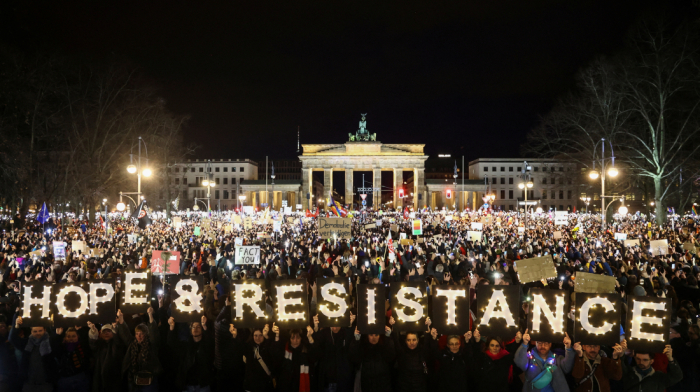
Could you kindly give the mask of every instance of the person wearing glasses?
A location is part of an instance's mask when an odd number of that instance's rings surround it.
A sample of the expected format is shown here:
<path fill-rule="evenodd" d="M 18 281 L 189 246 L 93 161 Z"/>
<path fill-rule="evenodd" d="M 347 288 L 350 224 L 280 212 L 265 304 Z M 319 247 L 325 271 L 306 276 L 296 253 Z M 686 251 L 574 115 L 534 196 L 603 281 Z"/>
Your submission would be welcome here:
<path fill-rule="evenodd" d="M 464 344 L 462 344 L 459 335 L 451 335 L 447 337 L 445 349 L 440 350 L 438 342 L 438 334 L 435 328 L 431 328 L 431 335 L 432 339 L 427 340 L 432 359 L 434 358 L 440 363 L 435 378 L 439 384 L 437 390 L 448 392 L 464 392 L 470 377 L 470 368 L 468 365 L 471 361 L 472 352 L 467 343 L 472 338 L 472 332 L 470 331 L 464 334 Z"/>
<path fill-rule="evenodd" d="M 522 337 L 522 343 L 516 352 L 514 362 L 525 373 L 525 379 L 523 387 L 523 392 L 536 392 L 540 391 L 549 392 L 569 392 L 569 388 L 564 374 L 570 373 L 573 367 L 576 354 L 573 349 L 571 340 L 566 332 L 563 341 L 566 350 L 564 357 L 553 354 L 551 350 L 552 342 L 536 341 L 534 350 L 528 351 L 529 344 L 531 339 L 527 329 Z"/>
<path fill-rule="evenodd" d="M 212 334 L 207 331 L 207 320 L 206 316 L 201 316 L 201 322 L 194 321 L 190 323 L 189 327 L 191 339 L 185 342 L 179 340 L 177 332 L 175 329 L 175 321 L 173 317 L 168 319 L 169 329 L 167 343 L 179 357 L 179 367 L 177 375 L 177 384 L 181 390 L 201 392 L 208 392 L 213 378 L 214 340 Z"/>

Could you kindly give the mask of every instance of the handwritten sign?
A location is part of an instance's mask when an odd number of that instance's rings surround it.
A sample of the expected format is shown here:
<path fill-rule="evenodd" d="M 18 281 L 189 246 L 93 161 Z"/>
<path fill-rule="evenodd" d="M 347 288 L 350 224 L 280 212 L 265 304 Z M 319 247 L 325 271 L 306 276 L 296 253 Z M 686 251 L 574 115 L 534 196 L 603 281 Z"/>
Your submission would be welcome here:
<path fill-rule="evenodd" d="M 241 265 L 260 264 L 260 246 L 235 246 L 235 265 Z"/>
<path fill-rule="evenodd" d="M 323 239 L 331 238 L 346 239 L 350 239 L 352 235 L 352 218 L 327 218 L 319 217 L 319 222 L 318 227 L 319 237 Z"/>

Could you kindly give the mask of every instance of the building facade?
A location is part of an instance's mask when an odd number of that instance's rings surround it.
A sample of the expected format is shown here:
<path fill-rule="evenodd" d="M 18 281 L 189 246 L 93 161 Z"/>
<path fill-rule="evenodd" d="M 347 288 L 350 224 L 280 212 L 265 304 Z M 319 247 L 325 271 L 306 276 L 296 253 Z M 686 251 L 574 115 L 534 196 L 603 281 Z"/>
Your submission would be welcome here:
<path fill-rule="evenodd" d="M 180 163 L 169 167 L 171 178 L 171 186 L 175 188 L 180 198 L 180 208 L 187 208 L 192 207 L 196 204 L 203 210 L 208 202 L 213 210 L 229 210 L 237 208 L 240 202 L 239 198 L 241 194 L 240 185 L 246 181 L 257 180 L 258 176 L 258 163 L 248 159 L 237 160 L 233 159 L 221 159 L 205 160 L 195 159 Z M 210 187 L 203 184 L 204 180 L 212 181 L 214 185 Z"/>
<path fill-rule="evenodd" d="M 580 172 L 575 164 L 554 159 L 487 158 L 480 158 L 470 162 L 468 171 L 470 180 L 481 180 L 487 188 L 487 193 L 495 196 L 493 203 L 495 209 L 510 211 L 523 208 L 525 204 L 525 190 L 518 187 L 519 184 L 524 182 L 522 174 L 526 162 L 531 168 L 529 174 L 534 186 L 527 190 L 528 205 L 541 207 L 544 211 L 553 210 L 563 210 L 574 211 L 580 200 L 579 194 Z"/>

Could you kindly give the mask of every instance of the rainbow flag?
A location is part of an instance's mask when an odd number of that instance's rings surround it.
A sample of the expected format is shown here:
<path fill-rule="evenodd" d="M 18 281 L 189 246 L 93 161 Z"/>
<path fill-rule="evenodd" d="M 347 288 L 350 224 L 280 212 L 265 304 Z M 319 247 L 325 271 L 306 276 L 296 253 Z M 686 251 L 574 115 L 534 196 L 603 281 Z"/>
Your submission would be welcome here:
<path fill-rule="evenodd" d="M 348 213 L 348 212 L 343 209 L 344 208 L 338 206 L 331 195 L 329 201 L 330 210 L 334 213 L 339 217 L 347 217 Z"/>
<path fill-rule="evenodd" d="M 697 213 L 696 206 L 693 205 L 692 208 L 692 212 L 693 216 L 699 215 Z"/>

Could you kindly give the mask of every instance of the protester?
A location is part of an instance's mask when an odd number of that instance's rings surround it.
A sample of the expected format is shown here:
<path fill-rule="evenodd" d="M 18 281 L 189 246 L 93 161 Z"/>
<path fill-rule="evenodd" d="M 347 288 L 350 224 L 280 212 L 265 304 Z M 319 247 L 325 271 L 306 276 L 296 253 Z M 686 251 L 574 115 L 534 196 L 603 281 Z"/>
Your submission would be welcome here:
<path fill-rule="evenodd" d="M 89 392 L 91 389 L 91 380 L 89 375 L 90 365 L 90 347 L 85 334 L 79 337 L 78 328 L 70 327 L 65 332 L 63 336 L 63 328 L 56 328 L 56 335 L 52 347 L 58 366 L 57 392 L 67 392 L 71 391 L 82 392 Z"/>
<path fill-rule="evenodd" d="M 473 390 L 478 391 L 506 390 L 510 389 L 510 385 L 520 386 L 523 383 L 515 382 L 512 369 L 514 362 L 515 354 L 522 340 L 522 333 L 518 331 L 513 341 L 509 344 L 505 345 L 501 338 L 496 336 L 488 337 L 485 341 L 485 350 L 481 351 L 481 336 L 478 328 L 473 332 L 474 342 L 471 348 L 474 368 L 473 372 L 476 386 Z M 465 335 L 465 342 L 470 341 Z"/>
<path fill-rule="evenodd" d="M 126 375 L 128 388 L 130 392 L 150 392 L 158 390 L 158 377 L 162 370 L 158 356 L 158 349 L 159 337 L 157 325 L 153 317 L 154 308 L 148 307 L 149 324 L 142 323 L 136 326 L 134 335 L 131 334 L 128 327 L 124 322 L 124 316 L 119 309 L 117 316 L 117 333 L 127 347 L 122 366 L 122 373 Z"/>
<path fill-rule="evenodd" d="M 385 330 L 385 336 L 382 337 L 378 334 L 367 334 L 365 339 L 361 339 L 362 336 L 356 327 L 354 334 L 355 339 L 351 342 L 349 356 L 351 361 L 359 367 L 356 380 L 356 388 L 358 384 L 363 392 L 382 392 L 392 389 L 392 384 L 391 371 L 395 356 L 393 340 L 390 338 L 392 331 L 390 327 L 386 325 Z"/>
<path fill-rule="evenodd" d="M 207 331 L 206 317 L 202 316 L 200 322 L 192 322 L 189 326 L 191 336 L 191 340 L 184 342 L 179 341 L 175 329 L 175 321 L 172 316 L 168 321 L 169 329 L 167 341 L 179 358 L 179 367 L 177 375 L 177 384 L 180 389 L 190 392 L 209 392 L 213 374 L 214 340 Z"/>
<path fill-rule="evenodd" d="M 45 327 L 41 326 L 36 326 L 32 327 L 30 332 L 25 329 L 21 330 L 23 321 L 21 317 L 16 317 L 15 326 L 10 332 L 10 341 L 15 348 L 21 352 L 18 359 L 19 367 L 18 378 L 24 392 L 49 392 L 53 390 L 57 375 L 57 368 L 51 346 L 49 334 Z"/>
<path fill-rule="evenodd" d="M 634 352 L 634 366 L 623 365 L 623 383 L 626 391 L 662 392 L 680 381 L 683 377 L 682 371 L 673 358 L 673 351 L 670 345 L 667 345 L 663 352 L 668 359 L 668 373 L 657 371 L 651 367 L 655 363 L 650 353 Z"/>
<path fill-rule="evenodd" d="M 627 348 L 626 340 L 624 340 L 619 344 L 614 346 L 613 349 L 612 359 L 607 357 L 599 345 L 586 345 L 574 344 L 574 350 L 577 354 L 571 374 L 575 380 L 577 386 L 576 391 L 579 392 L 596 390 L 602 392 L 610 392 L 610 380 L 620 380 L 622 377 L 622 364 L 621 357 Z"/>
<path fill-rule="evenodd" d="M 551 352 L 552 342 L 535 341 L 535 346 L 532 350 L 528 352 L 528 348 L 530 340 L 529 330 L 526 330 L 522 337 L 522 343 L 516 352 L 514 362 L 525 373 L 525 379 L 523 387 L 523 392 L 540 391 L 568 392 L 569 388 L 565 377 L 571 370 L 574 364 L 575 356 L 571 345 L 571 341 L 567 334 L 563 341 L 566 352 L 564 357 L 560 356 L 556 356 Z"/>

